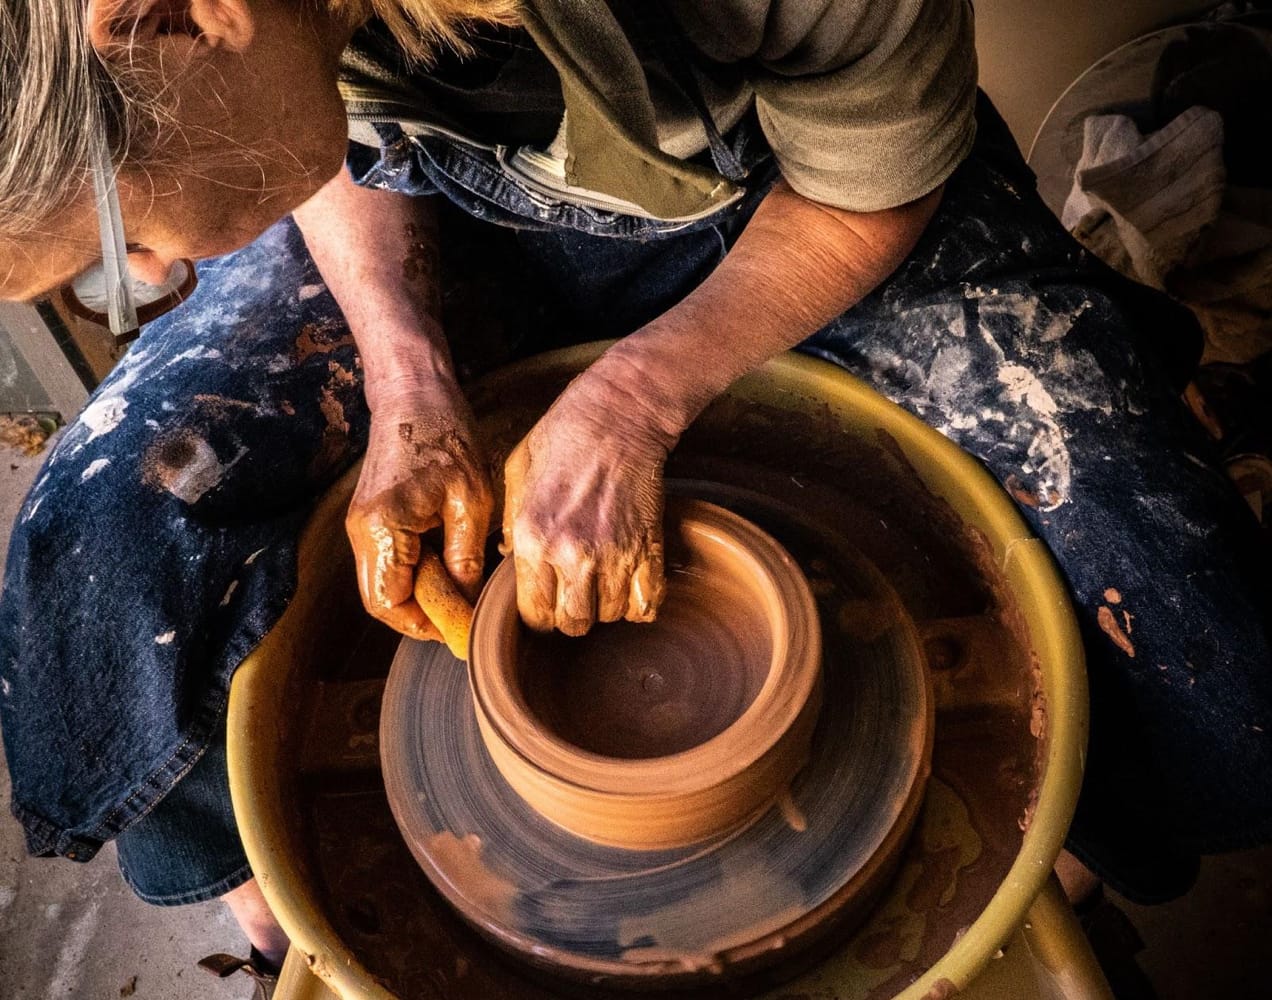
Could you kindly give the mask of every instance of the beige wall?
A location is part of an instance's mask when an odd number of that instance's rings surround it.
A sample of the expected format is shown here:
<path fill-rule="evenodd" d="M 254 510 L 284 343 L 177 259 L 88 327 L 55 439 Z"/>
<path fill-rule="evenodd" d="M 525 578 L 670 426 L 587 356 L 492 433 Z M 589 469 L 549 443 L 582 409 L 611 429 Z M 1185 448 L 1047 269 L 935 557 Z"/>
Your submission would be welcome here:
<path fill-rule="evenodd" d="M 1052 104 L 1077 76 L 1099 58 L 1138 35 L 1216 6 L 1212 0 L 995 0 L 974 0 L 981 85 L 995 102 L 1025 153 Z"/>

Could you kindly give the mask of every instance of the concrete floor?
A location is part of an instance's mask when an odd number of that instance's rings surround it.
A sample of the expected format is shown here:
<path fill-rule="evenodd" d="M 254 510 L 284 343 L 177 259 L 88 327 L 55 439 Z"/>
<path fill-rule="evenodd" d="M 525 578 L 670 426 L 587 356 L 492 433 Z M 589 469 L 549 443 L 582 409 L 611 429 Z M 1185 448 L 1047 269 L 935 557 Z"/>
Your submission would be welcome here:
<path fill-rule="evenodd" d="M 1163 1000 L 1250 1000 L 1272 996 L 1272 889 L 1272 848 L 1205 858 L 1197 885 L 1182 899 L 1157 907 L 1140 907 L 1115 898 L 1140 933 L 1147 947 L 1138 960 Z"/>
<path fill-rule="evenodd" d="M 119 875 L 110 846 L 88 865 L 27 858 L 18 824 L 8 816 L 9 782 L 6 768 L 0 769 L 0 881 L 0 1000 L 113 1000 L 130 996 L 143 1000 L 247 1000 L 252 985 L 238 978 L 222 983 L 194 967 L 200 957 L 219 950 L 243 955 L 246 946 L 227 910 L 218 903 L 169 909 L 149 907 L 132 896 Z M 1143 908 L 1119 900 L 1148 945 L 1140 960 L 1163 1000 L 1232 1000 L 1268 996 L 1272 965 L 1272 849 L 1207 859 L 1199 884 L 1187 897 L 1166 906 Z M 40 461 L 0 451 L 0 557 L 7 550 L 8 534 L 22 498 L 34 479 Z"/>

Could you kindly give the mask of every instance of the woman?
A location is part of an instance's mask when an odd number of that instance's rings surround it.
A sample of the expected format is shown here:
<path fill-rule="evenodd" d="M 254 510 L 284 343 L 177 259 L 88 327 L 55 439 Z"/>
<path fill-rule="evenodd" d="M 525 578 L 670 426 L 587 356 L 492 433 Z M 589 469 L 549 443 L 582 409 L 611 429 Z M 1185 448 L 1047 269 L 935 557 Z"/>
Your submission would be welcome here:
<path fill-rule="evenodd" d="M 84 860 L 115 837 L 124 874 L 142 898 L 162 904 L 225 897 L 268 968 L 286 949 L 238 846 L 224 778 L 224 700 L 232 670 L 279 616 L 293 585 L 294 540 L 312 498 L 365 447 L 367 457 L 347 522 L 367 610 L 408 636 L 437 634 L 412 589 L 424 532 L 441 527 L 445 563 L 460 590 L 476 588 L 494 499 L 440 323 L 435 206 L 439 195 L 476 219 L 514 229 L 520 253 L 556 286 L 590 337 L 623 337 L 565 391 L 508 460 L 502 532 L 516 561 L 518 606 L 530 626 L 582 634 L 596 621 L 652 618 L 661 599 L 661 470 L 666 453 L 704 405 L 763 360 L 795 345 L 861 374 L 973 453 L 1009 488 L 1064 570 L 1086 635 L 1093 696 L 1091 765 L 1069 847 L 1097 873 L 1140 899 L 1166 898 L 1188 887 L 1199 853 L 1266 838 L 1272 797 L 1268 661 L 1253 521 L 1215 467 L 1177 398 L 1195 332 L 1184 313 L 1109 274 L 1069 240 L 1032 191 L 1032 179 L 988 102 L 976 97 L 970 7 L 956 0 L 616 4 L 390 2 L 354 35 L 365 11 L 280 0 L 89 0 L 39 0 L 31 11 L 5 8 L 1 273 L 5 297 L 32 297 L 67 281 L 98 261 L 96 211 L 86 171 L 99 128 L 108 134 L 134 272 L 159 281 L 177 257 L 209 258 L 192 301 L 150 328 L 55 448 L 18 521 L 0 614 L 0 705 L 18 815 L 33 851 Z M 1113 589 L 1135 630 L 1108 624 Z M 402 55 L 432 53 L 431 69 Z"/>

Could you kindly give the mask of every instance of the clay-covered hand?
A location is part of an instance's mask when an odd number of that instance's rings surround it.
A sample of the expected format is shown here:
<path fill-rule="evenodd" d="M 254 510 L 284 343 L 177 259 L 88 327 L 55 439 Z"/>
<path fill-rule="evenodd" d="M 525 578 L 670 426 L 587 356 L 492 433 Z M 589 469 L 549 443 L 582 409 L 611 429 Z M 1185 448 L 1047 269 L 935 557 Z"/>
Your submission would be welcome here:
<path fill-rule="evenodd" d="M 438 618 L 448 610 L 464 606 L 459 595 L 471 603 L 481 583 L 484 549 L 493 506 L 493 495 L 487 470 L 472 433 L 472 413 L 454 381 L 440 378 L 427 385 L 378 394 L 363 468 L 345 523 L 355 556 L 360 592 L 368 613 L 409 637 L 452 639 L 454 631 Z M 420 536 L 440 526 L 443 532 L 442 559 L 446 573 L 436 566 L 436 555 L 426 548 Z"/>
<path fill-rule="evenodd" d="M 518 608 L 523 619 L 533 630 L 548 631 L 555 628 L 574 636 L 585 634 L 596 621 L 652 621 L 665 590 L 662 533 L 663 494 L 662 469 L 675 438 L 629 380 L 597 376 L 595 368 L 575 380 L 507 459 L 503 532 L 504 550 L 515 557 Z"/>

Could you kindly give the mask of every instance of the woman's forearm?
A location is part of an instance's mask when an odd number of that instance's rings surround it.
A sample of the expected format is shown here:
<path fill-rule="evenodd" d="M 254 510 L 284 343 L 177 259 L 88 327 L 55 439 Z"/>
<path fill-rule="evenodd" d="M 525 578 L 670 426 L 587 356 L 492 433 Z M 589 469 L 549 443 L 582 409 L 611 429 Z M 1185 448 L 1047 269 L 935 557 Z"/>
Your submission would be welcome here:
<path fill-rule="evenodd" d="M 400 391 L 425 391 L 438 380 L 454 382 L 452 363 L 442 327 L 439 265 L 436 224 L 430 198 L 416 198 L 357 186 L 343 171 L 293 214 L 316 265 L 349 324 L 365 366 L 367 400 L 373 412 L 380 398 Z"/>
<path fill-rule="evenodd" d="M 763 201 L 735 245 L 716 270 L 680 304 L 618 344 L 593 366 L 597 376 L 637 387 L 661 415 L 664 431 L 674 439 L 716 397 L 738 378 L 795 345 L 850 308 L 888 277 L 913 249 L 939 203 L 941 188 L 912 203 L 879 212 L 853 213 L 811 202 L 781 182 Z"/>
<path fill-rule="evenodd" d="M 314 261 L 349 324 L 364 364 L 366 397 L 373 415 L 362 472 L 345 520 L 357 567 L 359 589 L 368 612 L 402 633 L 418 639 L 437 637 L 440 631 L 456 642 L 464 599 L 473 599 L 481 581 L 484 550 L 493 503 L 487 465 L 472 434 L 471 413 L 456 381 L 442 326 L 436 225 L 429 200 L 356 187 L 344 172 L 294 213 Z M 437 560 L 424 546 L 423 536 L 440 526 L 444 534 L 440 554 L 448 574 L 426 572 Z"/>

